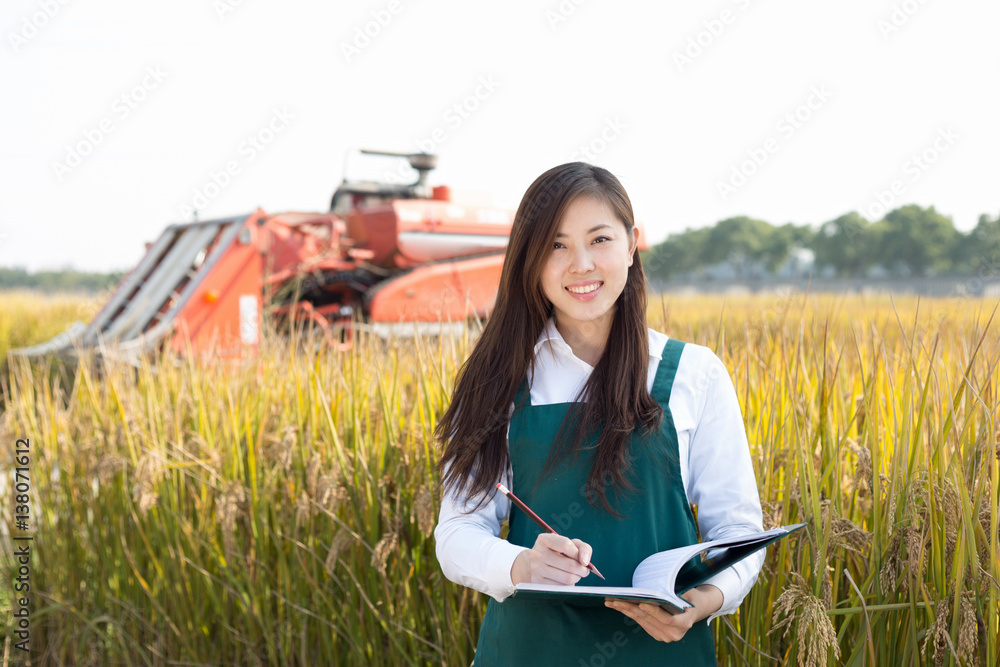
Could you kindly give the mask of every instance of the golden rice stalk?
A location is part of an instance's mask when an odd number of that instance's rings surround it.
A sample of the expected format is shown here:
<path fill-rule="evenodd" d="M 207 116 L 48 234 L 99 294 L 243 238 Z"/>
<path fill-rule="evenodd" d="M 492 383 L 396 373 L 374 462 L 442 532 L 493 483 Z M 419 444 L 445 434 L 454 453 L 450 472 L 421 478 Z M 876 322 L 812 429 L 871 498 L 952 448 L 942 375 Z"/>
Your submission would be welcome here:
<path fill-rule="evenodd" d="M 205 439 L 198 431 L 188 431 L 188 438 L 182 444 L 182 448 L 184 452 L 195 458 L 201 458 L 205 453 L 207 446 Z"/>
<path fill-rule="evenodd" d="M 848 439 L 847 443 L 849 448 L 857 457 L 857 466 L 855 472 L 855 484 L 859 491 L 866 489 L 869 491 L 873 490 L 873 470 L 870 450 L 866 447 L 862 445 L 858 445 L 853 439 Z"/>
<path fill-rule="evenodd" d="M 346 530 L 340 530 L 335 534 L 328 552 L 324 565 L 324 569 L 328 574 L 333 575 L 334 569 L 340 558 L 341 553 L 349 546 L 353 538 L 352 534 Z"/>
<path fill-rule="evenodd" d="M 974 603 L 972 599 L 972 591 L 966 590 L 962 595 L 960 606 L 961 617 L 959 631 L 959 639 L 957 652 L 962 663 L 968 667 L 979 667 L 979 624 Z"/>
<path fill-rule="evenodd" d="M 938 513 L 945 518 L 945 561 L 950 566 L 953 554 L 957 544 L 959 532 L 962 524 L 962 514 L 960 497 L 952 481 L 947 479 L 940 485 L 936 483 L 932 484 L 925 479 L 923 484 L 919 487 L 919 495 L 921 502 L 919 510 L 923 525 L 928 525 L 930 521 L 930 493 L 933 493 Z"/>
<path fill-rule="evenodd" d="M 147 452 L 139 459 L 136 470 L 136 479 L 137 483 L 152 486 L 156 484 L 162 476 L 164 470 L 160 456 L 154 452 Z"/>
<path fill-rule="evenodd" d="M 432 493 L 429 487 L 425 486 L 418 492 L 415 502 L 414 510 L 416 515 L 416 520 L 418 527 L 422 534 L 426 537 L 430 536 L 433 531 L 435 523 L 435 513 Z"/>
<path fill-rule="evenodd" d="M 328 511 L 334 512 L 342 501 L 348 497 L 347 491 L 338 481 L 338 475 L 334 474 L 324 474 L 319 479 L 317 483 L 317 502 Z"/>
<path fill-rule="evenodd" d="M 310 459 L 306 467 L 306 489 L 310 497 L 318 504 L 329 511 L 335 511 L 340 502 L 347 497 L 347 493 L 340 483 L 340 469 L 336 464 L 330 473 L 322 473 L 322 458 L 317 452 Z"/>
<path fill-rule="evenodd" d="M 870 547 L 872 540 L 872 535 L 858 526 L 848 519 L 844 518 L 833 519 L 831 526 L 830 541 L 831 548 L 840 547 L 861 553 L 866 553 Z"/>
<path fill-rule="evenodd" d="M 980 563 L 988 563 L 990 559 L 989 554 L 989 548 L 992 538 L 992 534 L 996 529 L 991 519 L 991 509 L 989 496 L 984 495 L 980 505 L 978 518 L 983 531 L 986 537 L 981 546 L 979 557 Z"/>
<path fill-rule="evenodd" d="M 152 487 L 145 484 L 137 483 L 133 486 L 133 501 L 138 504 L 139 512 L 145 517 L 149 510 L 157 504 L 158 500 L 158 493 Z"/>
<path fill-rule="evenodd" d="M 887 516 L 890 520 L 895 520 L 898 504 L 898 499 L 902 493 L 898 490 L 896 493 L 892 494 L 890 499 L 889 504 Z M 867 510 L 871 508 L 866 508 Z"/>
<path fill-rule="evenodd" d="M 856 410 L 856 431 L 859 435 L 863 432 L 866 418 L 866 412 L 864 400 L 864 396 L 857 396 L 855 400 Z"/>
<path fill-rule="evenodd" d="M 133 501 L 137 503 L 140 513 L 144 516 L 158 503 L 158 494 L 155 490 L 155 485 L 162 476 L 163 467 L 162 462 L 158 455 L 153 452 L 148 452 L 140 458 L 136 470 L 136 480 L 133 486 L 132 493 Z"/>
<path fill-rule="evenodd" d="M 769 635 L 784 627 L 783 638 L 794 627 L 796 641 L 799 647 L 797 663 L 799 667 L 818 667 L 827 663 L 827 653 L 832 647 L 835 659 L 840 657 L 840 651 L 834 626 L 828 615 L 823 601 L 813 595 L 805 581 L 797 572 L 792 572 L 792 581 L 775 601 L 772 619 L 773 626 Z M 781 616 L 785 617 L 779 622 Z"/>
<path fill-rule="evenodd" d="M 822 601 L 825 608 L 832 608 L 834 604 L 831 579 L 828 573 L 832 572 L 833 568 L 824 560 L 821 568 L 817 558 L 815 570 L 818 573 L 822 573 L 821 589 Z"/>
<path fill-rule="evenodd" d="M 306 488 L 308 493 L 312 498 L 317 499 L 317 483 L 322 461 L 321 457 L 318 453 L 314 453 L 310 459 L 306 466 Z"/>
<path fill-rule="evenodd" d="M 247 491 L 238 481 L 232 481 L 227 487 L 218 508 L 218 515 L 225 548 L 227 555 L 236 551 L 235 537 L 234 533 L 236 524 L 236 519 L 239 514 L 247 510 Z"/>
<path fill-rule="evenodd" d="M 783 516 L 784 516 L 782 503 L 778 502 L 771 502 L 763 501 L 761 504 L 763 512 L 763 527 L 765 531 L 783 525 Z"/>
<path fill-rule="evenodd" d="M 933 656 L 935 667 L 941 667 L 945 662 L 948 652 L 948 646 L 951 640 L 948 633 L 950 612 L 948 596 L 940 600 L 937 607 L 935 619 L 927 631 L 921 651 L 921 655 L 926 661 L 928 644 L 933 644 Z"/>
<path fill-rule="evenodd" d="M 213 477 L 218 478 L 222 477 L 223 461 L 218 447 L 210 447 L 204 436 L 199 432 L 192 430 L 187 430 L 187 437 L 181 446 L 183 450 L 189 457 L 199 460 L 210 472 Z"/>
<path fill-rule="evenodd" d="M 377 568 L 383 574 L 385 574 L 388 560 L 391 554 L 396 550 L 398 543 L 398 532 L 394 530 L 383 535 L 374 548 L 371 561 L 371 565 Z"/>
<path fill-rule="evenodd" d="M 911 525 L 900 526 L 895 530 L 885 551 L 886 557 L 879 575 L 883 582 L 883 592 L 892 591 L 899 583 L 901 592 L 909 589 L 909 577 L 900 578 L 904 572 L 913 573 L 913 569 L 920 566 L 920 554 L 923 543 L 923 536 L 920 530 Z"/>
<path fill-rule="evenodd" d="M 122 456 L 104 454 L 94 468 L 94 472 L 97 476 L 101 484 L 106 484 L 118 473 L 124 471 L 127 465 L 127 461 Z"/>
<path fill-rule="evenodd" d="M 313 514 L 313 508 L 312 503 L 308 495 L 303 491 L 302 491 L 296 504 L 296 523 L 303 523 L 309 520 Z"/>
<path fill-rule="evenodd" d="M 298 439 L 298 429 L 293 425 L 288 425 L 282 429 L 280 439 L 276 446 L 276 460 L 286 473 L 291 469 L 293 459 L 294 447 Z"/>

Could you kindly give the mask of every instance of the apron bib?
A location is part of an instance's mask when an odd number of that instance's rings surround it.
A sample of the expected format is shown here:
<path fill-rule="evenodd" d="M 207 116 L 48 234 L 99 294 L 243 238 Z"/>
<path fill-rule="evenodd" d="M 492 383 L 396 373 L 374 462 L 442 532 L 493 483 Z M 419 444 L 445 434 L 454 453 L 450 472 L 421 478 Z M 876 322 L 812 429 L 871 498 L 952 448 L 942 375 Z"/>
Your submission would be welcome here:
<path fill-rule="evenodd" d="M 609 500 L 622 519 L 590 504 L 586 496 L 586 483 L 591 468 L 596 438 L 587 442 L 592 447 L 576 457 L 568 457 L 544 479 L 539 478 L 571 403 L 532 406 L 525 382 L 515 403 L 525 405 L 511 417 L 509 444 L 515 494 L 563 536 L 582 539 L 593 547 L 595 564 L 607 578 L 604 582 L 592 574 L 581 580 L 581 586 L 630 586 L 634 567 L 651 554 L 697 542 L 696 524 L 682 484 L 676 432 L 668 406 L 671 388 L 684 343 L 669 338 L 657 370 L 651 394 L 665 412 L 659 429 L 644 437 L 636 431 L 630 437 L 635 492 L 622 498 L 609 493 Z M 586 667 L 664 665 L 716 665 L 713 635 L 706 620 L 695 624 L 680 642 L 666 643 L 653 640 L 636 622 L 619 612 L 600 606 L 587 606 L 518 599 L 515 595 L 500 603 L 491 598 L 480 631 L 475 660 L 477 667 L 548 665 Z M 531 548 L 542 529 L 515 507 L 511 508 L 507 541 Z"/>

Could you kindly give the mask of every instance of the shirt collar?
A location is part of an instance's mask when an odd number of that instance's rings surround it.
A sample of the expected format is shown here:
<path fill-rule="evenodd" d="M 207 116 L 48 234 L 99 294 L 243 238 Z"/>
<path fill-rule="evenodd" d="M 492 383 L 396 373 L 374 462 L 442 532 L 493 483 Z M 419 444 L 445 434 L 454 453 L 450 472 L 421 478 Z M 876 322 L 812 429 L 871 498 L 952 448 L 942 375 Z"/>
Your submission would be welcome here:
<path fill-rule="evenodd" d="M 542 346 L 547 342 L 553 346 L 560 347 L 567 351 L 571 352 L 571 348 L 565 341 L 558 330 L 555 324 L 554 317 L 550 317 L 542 331 L 534 347 L 534 353 L 537 354 Z M 661 354 L 654 353 L 653 336 L 652 332 L 647 328 L 647 334 L 649 338 L 649 355 L 651 358 L 662 359 Z"/>

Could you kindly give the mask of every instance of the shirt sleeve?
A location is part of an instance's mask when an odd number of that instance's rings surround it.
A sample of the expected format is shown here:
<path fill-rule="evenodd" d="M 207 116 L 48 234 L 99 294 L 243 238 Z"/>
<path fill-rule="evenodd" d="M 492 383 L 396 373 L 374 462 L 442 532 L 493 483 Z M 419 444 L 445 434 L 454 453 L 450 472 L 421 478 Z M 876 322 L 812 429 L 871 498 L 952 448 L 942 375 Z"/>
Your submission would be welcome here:
<path fill-rule="evenodd" d="M 452 581 L 490 595 L 498 601 L 502 601 L 515 591 L 511 578 L 511 569 L 515 559 L 525 547 L 518 546 L 500 538 L 501 524 L 508 514 L 511 503 L 504 494 L 497 492 L 475 512 L 465 512 L 475 506 L 476 501 L 459 497 L 446 487 L 443 494 L 438 524 L 435 528 L 436 555 L 445 576 Z M 510 488 L 510 476 L 508 471 L 498 481 Z"/>
<path fill-rule="evenodd" d="M 720 359 L 710 350 L 706 350 L 708 358 L 702 366 L 705 390 L 703 405 L 689 444 L 687 494 L 690 501 L 698 506 L 698 524 L 703 541 L 762 531 L 762 511 L 745 428 L 737 395 L 728 371 Z M 766 552 L 762 549 L 706 581 L 722 590 L 724 598 L 722 607 L 708 618 L 709 622 L 718 616 L 735 612 L 756 581 Z"/>

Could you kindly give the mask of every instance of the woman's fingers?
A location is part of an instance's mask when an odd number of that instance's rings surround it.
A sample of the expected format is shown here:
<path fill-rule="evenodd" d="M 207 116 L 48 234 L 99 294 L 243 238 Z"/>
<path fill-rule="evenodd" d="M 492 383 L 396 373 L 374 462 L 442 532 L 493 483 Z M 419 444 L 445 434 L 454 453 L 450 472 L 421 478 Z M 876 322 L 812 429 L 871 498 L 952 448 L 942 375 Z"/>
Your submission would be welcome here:
<path fill-rule="evenodd" d="M 636 621 L 651 637 L 660 641 L 669 642 L 681 640 L 693 624 L 694 614 L 689 610 L 681 614 L 673 615 L 656 605 L 646 604 L 634 604 L 618 600 L 608 600 L 605 605 L 617 610 Z"/>
<path fill-rule="evenodd" d="M 582 556 L 588 559 L 592 550 L 589 545 L 579 540 L 571 540 L 565 537 L 548 533 L 539 534 L 531 551 L 532 567 L 531 581 L 538 583 L 551 583 L 571 585 L 588 575 L 589 571 L 581 560 Z"/>
<path fill-rule="evenodd" d="M 578 549 L 578 554 L 577 559 L 581 564 L 585 566 L 589 565 L 592 554 L 592 547 L 588 544 L 578 539 L 573 539 L 572 542 Z"/>

